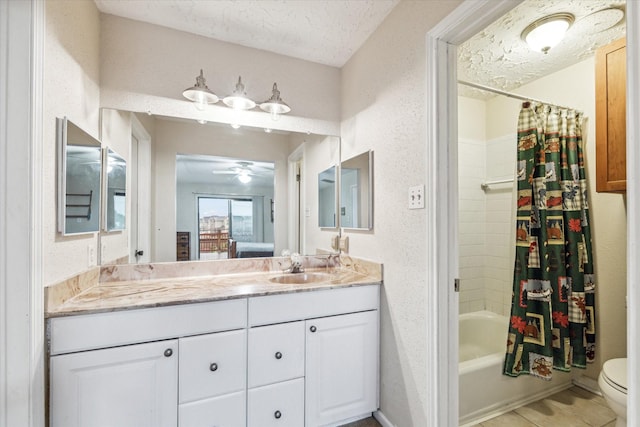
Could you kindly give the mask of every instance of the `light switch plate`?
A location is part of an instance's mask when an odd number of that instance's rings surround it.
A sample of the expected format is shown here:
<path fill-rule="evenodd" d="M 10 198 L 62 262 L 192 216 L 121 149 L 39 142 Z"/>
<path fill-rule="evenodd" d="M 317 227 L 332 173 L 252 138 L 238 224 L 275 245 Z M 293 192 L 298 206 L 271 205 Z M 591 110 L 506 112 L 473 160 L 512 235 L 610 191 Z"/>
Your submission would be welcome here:
<path fill-rule="evenodd" d="M 408 196 L 408 205 L 409 209 L 421 209 L 425 207 L 424 200 L 424 185 L 418 185 L 416 186 L 409 187 Z"/>

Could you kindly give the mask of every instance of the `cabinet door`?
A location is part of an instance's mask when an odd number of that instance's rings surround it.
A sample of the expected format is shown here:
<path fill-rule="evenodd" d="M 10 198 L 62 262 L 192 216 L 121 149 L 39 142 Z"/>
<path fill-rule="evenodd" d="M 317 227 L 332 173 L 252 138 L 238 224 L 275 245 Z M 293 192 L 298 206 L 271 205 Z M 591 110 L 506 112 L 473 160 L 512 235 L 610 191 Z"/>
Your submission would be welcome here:
<path fill-rule="evenodd" d="M 596 67 L 596 192 L 624 192 L 626 188 L 626 39 L 623 38 L 597 50 L 595 59 Z"/>
<path fill-rule="evenodd" d="M 51 427 L 175 427 L 177 420 L 177 385 L 178 349 L 177 340 L 158 342 L 82 352 L 50 357 L 50 415 Z"/>
<path fill-rule="evenodd" d="M 304 321 L 259 327 L 249 329 L 248 385 L 251 388 L 296 378 L 304 377 L 304 367 L 305 325 Z"/>
<path fill-rule="evenodd" d="M 299 427 L 304 426 L 304 378 L 298 378 L 298 379 L 251 389 L 248 393 L 248 427 Z"/>
<path fill-rule="evenodd" d="M 373 412 L 377 409 L 378 381 L 378 314 L 377 310 L 359 313 L 308 320 L 306 324 L 306 427 L 322 426 Z"/>
<path fill-rule="evenodd" d="M 246 329 L 234 331 L 217 333 L 192 337 L 180 338 L 179 343 L 180 349 L 179 372 L 179 403 L 185 403 L 240 391 L 246 389 Z"/>

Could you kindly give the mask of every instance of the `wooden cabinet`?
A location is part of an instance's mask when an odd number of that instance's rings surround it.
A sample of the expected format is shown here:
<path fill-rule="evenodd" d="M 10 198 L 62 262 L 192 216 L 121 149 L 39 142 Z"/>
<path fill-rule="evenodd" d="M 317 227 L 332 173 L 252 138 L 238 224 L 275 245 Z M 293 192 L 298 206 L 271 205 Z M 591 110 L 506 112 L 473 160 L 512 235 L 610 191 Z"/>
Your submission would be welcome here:
<path fill-rule="evenodd" d="M 597 50 L 595 59 L 596 67 L 596 192 L 626 192 L 626 39 L 621 39 Z"/>
<path fill-rule="evenodd" d="M 156 342 L 53 356 L 50 361 L 50 426 L 55 427 L 106 427 L 110 426 L 127 427 L 175 427 L 177 418 L 177 408 L 178 340 Z"/>
<path fill-rule="evenodd" d="M 190 261 L 190 232 L 177 232 L 176 251 L 176 261 Z"/>
<path fill-rule="evenodd" d="M 358 313 L 315 319 L 307 321 L 306 344 L 306 395 L 306 426 L 316 426 L 335 425 L 338 421 L 369 414 L 377 409 L 378 359 L 378 311 L 369 311 Z"/>

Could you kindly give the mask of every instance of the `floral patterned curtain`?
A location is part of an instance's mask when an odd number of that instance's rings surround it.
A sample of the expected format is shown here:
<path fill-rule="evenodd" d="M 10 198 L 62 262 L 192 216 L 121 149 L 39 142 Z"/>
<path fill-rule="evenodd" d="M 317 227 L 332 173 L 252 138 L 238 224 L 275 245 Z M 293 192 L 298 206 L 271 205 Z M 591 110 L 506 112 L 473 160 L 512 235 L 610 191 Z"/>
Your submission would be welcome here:
<path fill-rule="evenodd" d="M 556 107 L 525 102 L 519 115 L 518 130 L 516 247 L 512 304 L 504 373 L 512 377 L 527 373 L 550 381 L 553 369 L 569 371 L 572 366 L 585 368 L 587 363 L 593 361 L 595 346 L 595 288 L 584 154 L 582 135 L 582 113 Z"/>

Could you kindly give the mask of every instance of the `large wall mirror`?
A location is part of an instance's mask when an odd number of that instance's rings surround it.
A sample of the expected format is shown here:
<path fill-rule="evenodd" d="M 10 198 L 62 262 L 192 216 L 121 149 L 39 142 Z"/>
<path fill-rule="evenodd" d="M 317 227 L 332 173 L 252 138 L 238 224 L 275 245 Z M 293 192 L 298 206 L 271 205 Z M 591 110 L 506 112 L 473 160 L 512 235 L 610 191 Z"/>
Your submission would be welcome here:
<path fill-rule="evenodd" d="M 104 227 L 105 231 L 111 231 L 124 230 L 126 227 L 126 162 L 124 158 L 110 148 L 104 150 L 105 179 L 105 195 L 106 203 L 104 204 L 105 210 Z"/>
<path fill-rule="evenodd" d="M 348 159 L 341 162 L 340 173 L 340 227 L 348 229 L 358 229 L 371 230 L 373 227 L 373 151 L 368 151 Z"/>
<path fill-rule="evenodd" d="M 338 230 L 327 231 L 318 228 L 318 173 L 340 163 L 340 137 L 301 132 L 282 131 L 243 126 L 236 130 L 227 124 L 210 122 L 202 124 L 195 120 L 165 116 L 110 110 L 103 110 L 103 132 L 111 126 L 123 126 L 119 121 L 109 122 L 109 118 L 133 114 L 151 136 L 150 155 L 137 155 L 137 159 L 148 159 L 146 165 L 132 159 L 128 198 L 131 204 L 131 217 L 126 222 L 136 228 L 150 230 L 148 247 L 143 244 L 129 243 L 148 254 L 150 262 L 214 259 L 229 257 L 280 255 L 284 249 L 305 254 L 331 251 L 331 240 Z M 139 192 L 152 195 L 148 210 L 139 206 Z M 144 175 L 145 170 L 151 178 L 144 193 L 143 185 L 135 182 L 137 175 Z M 224 244 L 233 239 L 239 245 L 233 255 Z M 141 218 L 136 212 L 150 212 Z M 140 234 L 132 230 L 131 239 Z"/>
<path fill-rule="evenodd" d="M 64 235 L 72 235 L 98 232 L 100 225 L 101 181 L 102 173 L 102 151 L 100 142 L 66 118 L 57 118 L 58 172 L 58 231 Z"/>

